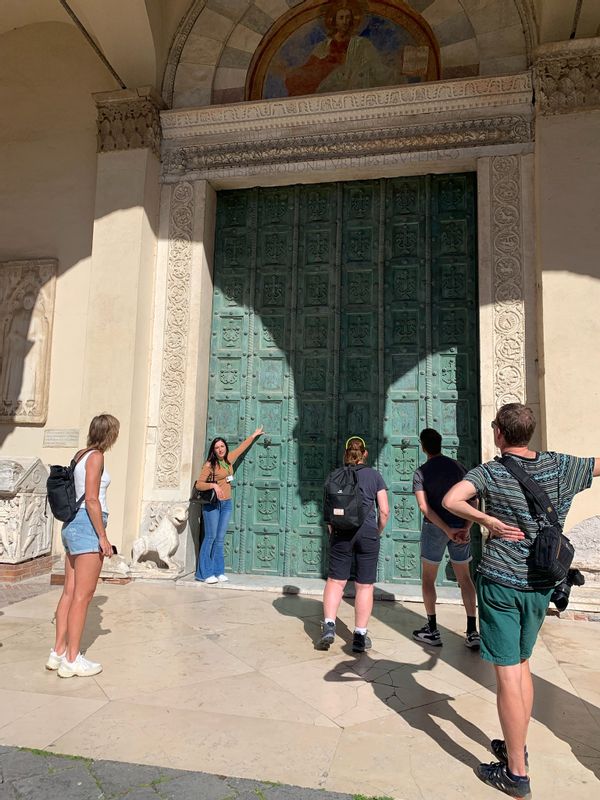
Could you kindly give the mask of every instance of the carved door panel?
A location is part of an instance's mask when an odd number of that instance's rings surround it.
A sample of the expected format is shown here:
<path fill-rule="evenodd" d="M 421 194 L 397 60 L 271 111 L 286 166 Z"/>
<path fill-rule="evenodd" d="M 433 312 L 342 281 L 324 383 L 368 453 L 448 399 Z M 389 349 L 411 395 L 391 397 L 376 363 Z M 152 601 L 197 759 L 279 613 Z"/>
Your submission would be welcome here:
<path fill-rule="evenodd" d="M 391 515 L 382 540 L 380 571 L 384 580 L 393 581 L 417 580 L 420 575 L 419 539 L 420 535 L 420 514 L 412 490 L 413 473 L 422 460 L 418 433 L 427 423 L 427 372 L 429 368 L 427 354 L 429 264 L 428 259 L 428 183 L 423 177 L 411 177 L 388 181 L 386 188 L 385 239 L 384 342 L 386 387 L 384 425 L 385 437 L 379 467 L 387 482 Z"/>
<path fill-rule="evenodd" d="M 236 470 L 233 517 L 226 543 L 227 568 L 234 571 L 305 576 L 325 575 L 328 543 L 322 519 L 322 484 L 329 470 L 340 463 L 345 437 L 356 433 L 367 440 L 371 463 L 382 472 L 390 490 L 391 518 L 383 540 L 378 579 L 418 582 L 420 516 L 412 491 L 412 474 L 423 458 L 417 436 L 424 426 L 438 427 L 445 438 L 445 450 L 470 465 L 478 459 L 478 374 L 474 183 L 470 174 L 221 192 L 218 203 L 207 440 L 222 434 L 233 447 L 261 423 L 267 434 L 253 446 Z"/>

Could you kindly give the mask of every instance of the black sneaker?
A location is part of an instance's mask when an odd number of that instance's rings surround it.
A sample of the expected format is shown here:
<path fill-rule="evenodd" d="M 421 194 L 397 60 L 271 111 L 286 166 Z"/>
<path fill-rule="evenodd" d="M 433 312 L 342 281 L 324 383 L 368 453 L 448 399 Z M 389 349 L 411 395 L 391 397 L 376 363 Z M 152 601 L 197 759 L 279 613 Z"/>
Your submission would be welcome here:
<path fill-rule="evenodd" d="M 529 777 L 520 777 L 515 780 L 508 775 L 507 766 L 501 762 L 486 764 L 480 764 L 475 769 L 475 774 L 485 783 L 490 786 L 499 790 L 512 797 L 525 799 L 531 797 L 531 789 Z"/>
<path fill-rule="evenodd" d="M 352 651 L 360 653 L 364 652 L 372 648 L 372 643 L 368 635 L 359 633 L 355 631 L 353 637 L 352 647 Z"/>
<path fill-rule="evenodd" d="M 333 643 L 335 638 L 335 622 L 322 622 L 322 636 L 314 647 L 318 650 L 328 650 Z"/>
<path fill-rule="evenodd" d="M 505 741 L 500 739 L 493 739 L 490 744 L 491 750 L 496 757 L 504 764 L 508 764 L 508 755 Z M 525 749 L 525 763 L 526 767 L 529 767 L 527 746 Z"/>
<path fill-rule="evenodd" d="M 480 634 L 476 631 L 474 631 L 466 634 L 465 642 L 465 646 L 471 649 L 480 649 Z"/>
<path fill-rule="evenodd" d="M 429 624 L 426 624 L 420 629 L 413 631 L 413 639 L 422 643 L 437 647 L 442 646 L 441 634 L 438 629 L 431 631 Z"/>

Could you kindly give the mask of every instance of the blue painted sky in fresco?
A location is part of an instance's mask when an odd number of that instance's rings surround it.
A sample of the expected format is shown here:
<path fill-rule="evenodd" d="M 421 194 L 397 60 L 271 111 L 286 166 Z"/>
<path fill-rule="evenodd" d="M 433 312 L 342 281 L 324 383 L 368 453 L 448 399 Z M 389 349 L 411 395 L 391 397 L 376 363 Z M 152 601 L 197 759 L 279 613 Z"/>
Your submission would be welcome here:
<path fill-rule="evenodd" d="M 328 37 L 321 19 L 317 19 L 302 26 L 290 36 L 275 55 L 268 70 L 265 81 L 263 95 L 265 99 L 288 96 L 284 81 L 284 76 L 275 64 L 283 68 L 300 66 L 306 62 L 314 48 Z M 405 45 L 414 45 L 415 41 L 409 32 L 390 20 L 375 14 L 368 14 L 363 25 L 357 34 L 370 40 L 383 58 L 396 60 L 400 49 Z"/>

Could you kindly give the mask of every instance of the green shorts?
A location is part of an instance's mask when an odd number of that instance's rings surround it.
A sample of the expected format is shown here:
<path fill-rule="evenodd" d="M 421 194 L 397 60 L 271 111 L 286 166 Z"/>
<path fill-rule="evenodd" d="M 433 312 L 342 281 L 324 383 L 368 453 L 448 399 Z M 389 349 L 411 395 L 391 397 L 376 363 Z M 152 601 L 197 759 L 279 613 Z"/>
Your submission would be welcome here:
<path fill-rule="evenodd" d="M 482 658 L 500 666 L 515 665 L 530 658 L 536 639 L 545 617 L 553 589 L 530 591 L 524 591 L 504 586 L 478 575 L 477 583 L 481 644 L 480 653 Z"/>

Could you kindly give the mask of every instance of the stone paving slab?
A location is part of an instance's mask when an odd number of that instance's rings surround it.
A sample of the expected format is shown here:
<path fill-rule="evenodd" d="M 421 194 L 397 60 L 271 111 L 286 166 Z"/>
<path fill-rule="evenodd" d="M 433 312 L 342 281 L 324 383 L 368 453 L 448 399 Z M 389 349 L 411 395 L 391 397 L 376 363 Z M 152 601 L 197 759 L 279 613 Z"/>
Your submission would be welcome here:
<path fill-rule="evenodd" d="M 50 579 L 50 575 L 46 574 L 16 583 L 8 583 L 0 582 L 0 608 L 19 602 L 26 599 L 40 595 L 51 590 Z"/>
<path fill-rule="evenodd" d="M 201 772 L 189 772 L 141 765 L 54 755 L 50 753 L 2 746 L 0 750 L 0 800 L 120 800 L 124 798 L 128 800 L 357 800 L 358 796 L 308 789 L 286 785 L 213 775 Z"/>

